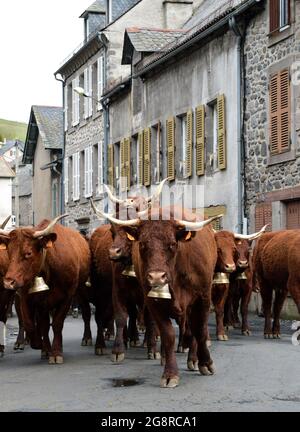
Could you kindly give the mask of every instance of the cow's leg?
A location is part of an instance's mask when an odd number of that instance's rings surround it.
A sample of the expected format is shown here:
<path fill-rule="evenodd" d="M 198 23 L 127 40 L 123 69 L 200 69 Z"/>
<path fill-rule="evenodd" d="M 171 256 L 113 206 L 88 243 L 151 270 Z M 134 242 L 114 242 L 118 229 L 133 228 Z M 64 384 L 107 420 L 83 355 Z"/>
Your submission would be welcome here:
<path fill-rule="evenodd" d="M 210 303 L 209 299 L 198 299 L 193 305 L 191 311 L 191 330 L 197 342 L 197 352 L 199 372 L 203 375 L 209 375 L 215 373 L 215 369 L 206 343 L 207 339 L 207 334 L 209 313 Z"/>
<path fill-rule="evenodd" d="M 226 329 L 228 330 L 231 328 L 233 328 L 233 316 L 232 309 L 233 293 L 234 287 L 232 286 L 233 282 L 230 282 L 227 298 L 225 302 L 224 309 L 224 316 L 223 323 Z"/>
<path fill-rule="evenodd" d="M 96 304 L 95 313 L 95 319 L 97 326 L 97 335 L 95 345 L 95 354 L 98 355 L 103 355 L 106 347 L 104 336 L 103 319 L 103 312 L 101 309 L 100 305 Z"/>
<path fill-rule="evenodd" d="M 225 333 L 223 322 L 224 316 L 224 307 L 228 294 L 229 284 L 214 284 L 212 291 L 212 301 L 214 305 L 216 317 L 216 333 L 218 341 L 227 341 L 228 337 Z"/>
<path fill-rule="evenodd" d="M 197 346 L 197 342 L 194 336 L 193 337 L 191 333 L 189 340 L 189 349 L 188 353 L 187 366 L 188 370 L 193 371 L 198 371 L 198 365 Z"/>
<path fill-rule="evenodd" d="M 114 340 L 115 336 L 114 319 L 111 319 L 108 324 L 105 334 L 105 340 Z"/>
<path fill-rule="evenodd" d="M 241 297 L 241 281 L 235 281 L 234 284 L 234 288 L 232 296 L 232 311 L 233 327 L 236 328 L 241 328 L 241 323 L 239 318 L 239 314 L 238 314 Z"/>
<path fill-rule="evenodd" d="M 132 302 L 128 307 L 128 313 L 129 317 L 128 324 L 128 334 L 130 346 L 133 347 L 139 346 L 139 336 L 137 326 L 137 321 L 138 313 L 136 305 Z"/>
<path fill-rule="evenodd" d="M 14 345 L 14 350 L 24 350 L 25 344 L 25 331 L 22 316 L 20 303 L 20 299 L 19 295 L 15 295 L 15 306 L 16 312 L 18 319 L 18 327 L 19 327 L 17 339 Z"/>
<path fill-rule="evenodd" d="M 128 316 L 126 306 L 119 301 L 118 304 L 117 311 L 115 307 L 115 316 L 114 316 L 116 324 L 116 335 L 112 351 L 111 359 L 113 362 L 120 363 L 124 360 L 125 356 L 124 332 L 125 331 L 126 333 L 127 327 L 127 322 Z M 127 338 L 125 333 L 125 338 Z"/>
<path fill-rule="evenodd" d="M 262 307 L 265 319 L 264 333 L 264 337 L 267 338 L 272 338 L 271 316 L 272 300 L 272 295 L 273 289 L 269 287 L 265 280 L 260 280 L 260 291 L 262 299 Z"/>
<path fill-rule="evenodd" d="M 89 303 L 87 299 L 81 299 L 80 302 L 81 310 L 82 314 L 82 318 L 84 322 L 84 332 L 81 344 L 81 346 L 92 346 L 92 336 L 90 324 L 91 316 L 91 308 Z"/>
<path fill-rule="evenodd" d="M 37 325 L 40 329 L 42 338 L 42 342 L 41 359 L 48 359 L 51 354 L 51 344 L 49 336 L 50 324 L 50 316 L 48 310 L 40 310 L 37 316 Z"/>
<path fill-rule="evenodd" d="M 53 315 L 52 324 L 52 328 L 54 336 L 51 349 L 51 352 L 49 356 L 49 364 L 63 364 L 63 349 L 62 332 L 65 319 L 68 313 L 69 309 L 71 305 L 72 300 L 71 298 L 66 300 L 60 307 L 56 309 Z"/>
<path fill-rule="evenodd" d="M 248 321 L 248 306 L 251 298 L 252 290 L 252 285 L 247 281 L 243 282 L 243 286 L 241 298 L 241 305 L 240 307 L 242 319 L 242 334 L 246 336 L 250 336 L 252 334 L 251 333 Z"/>
<path fill-rule="evenodd" d="M 157 348 L 156 335 L 157 331 L 156 324 L 152 316 L 147 307 L 145 307 L 144 310 L 144 321 L 146 328 L 145 334 L 147 350 L 147 355 L 149 360 L 157 359 L 157 360 L 161 359 L 161 355 Z"/>
<path fill-rule="evenodd" d="M 283 305 L 285 300 L 287 296 L 288 290 L 286 289 L 280 290 L 282 289 L 276 289 L 275 292 L 275 296 L 273 308 L 273 323 L 272 328 L 273 338 L 280 338 L 280 316 Z"/>

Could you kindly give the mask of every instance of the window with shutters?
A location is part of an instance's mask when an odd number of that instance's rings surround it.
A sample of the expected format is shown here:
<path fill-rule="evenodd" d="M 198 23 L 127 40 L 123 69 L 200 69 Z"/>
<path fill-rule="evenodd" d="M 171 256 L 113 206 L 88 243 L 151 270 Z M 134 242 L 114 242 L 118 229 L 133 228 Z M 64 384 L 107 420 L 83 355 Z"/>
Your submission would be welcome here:
<path fill-rule="evenodd" d="M 226 207 L 221 205 L 217 205 L 219 206 L 213 206 L 207 207 L 204 209 L 204 213 L 205 219 L 207 219 L 221 214 L 225 215 L 226 213 Z M 223 229 L 222 222 L 223 218 L 219 218 L 211 223 L 212 228 L 218 231 L 222 229 Z"/>
<path fill-rule="evenodd" d="M 175 180 L 175 119 L 174 117 L 170 117 L 166 122 L 166 135 L 167 157 L 167 176 L 168 176 L 170 180 Z"/>
<path fill-rule="evenodd" d="M 65 204 L 67 204 L 69 199 L 69 158 L 67 157 L 65 158 L 64 159 L 64 200 Z"/>
<path fill-rule="evenodd" d="M 154 159 L 153 164 L 153 181 L 158 184 L 161 180 L 162 172 L 161 174 L 162 166 L 162 142 L 161 137 L 162 139 L 161 131 L 162 133 L 161 126 L 161 122 L 159 121 L 156 125 L 152 126 L 151 131 L 151 144 L 153 151 L 152 150 L 152 155 Z"/>
<path fill-rule="evenodd" d="M 93 163 L 92 158 L 93 152 L 93 148 L 94 147 L 90 146 L 84 150 L 84 195 L 86 198 L 92 196 L 93 188 Z"/>
<path fill-rule="evenodd" d="M 72 126 L 75 126 L 80 123 L 79 122 L 80 113 L 79 109 L 79 94 L 74 91 L 74 87 L 75 88 L 79 86 L 79 76 L 72 80 Z"/>
<path fill-rule="evenodd" d="M 73 177 L 72 187 L 73 201 L 75 201 L 79 200 L 80 196 L 80 154 L 81 153 L 77 152 L 73 154 L 72 159 L 72 179 Z"/>
<path fill-rule="evenodd" d="M 101 98 L 103 93 L 104 87 L 104 56 L 100 56 L 97 61 L 97 100 L 99 101 Z M 97 110 L 101 110 L 102 108 L 102 104 L 99 102 L 97 105 Z"/>
<path fill-rule="evenodd" d="M 272 34 L 284 31 L 290 26 L 291 22 L 291 0 L 269 0 L 269 13 L 270 29 L 270 33 Z"/>
<path fill-rule="evenodd" d="M 275 74 L 270 77 L 269 92 L 269 147 L 271 155 L 277 155 L 289 151 L 291 147 L 290 145 L 291 137 L 291 111 L 290 107 L 291 103 L 289 69 L 285 69 Z"/>
<path fill-rule="evenodd" d="M 260 230 L 261 228 L 267 224 L 269 224 L 269 225 L 266 230 L 267 231 L 272 231 L 272 204 L 270 203 L 264 203 L 256 205 L 255 212 L 255 230 L 256 232 Z"/>

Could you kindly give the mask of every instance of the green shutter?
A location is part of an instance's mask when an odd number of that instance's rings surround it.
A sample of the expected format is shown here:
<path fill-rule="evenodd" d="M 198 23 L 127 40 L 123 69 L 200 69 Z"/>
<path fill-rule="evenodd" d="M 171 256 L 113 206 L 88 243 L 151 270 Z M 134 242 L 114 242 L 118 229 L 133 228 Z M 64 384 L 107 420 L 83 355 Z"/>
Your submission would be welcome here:
<path fill-rule="evenodd" d="M 175 119 L 176 118 L 172 117 L 166 121 L 166 131 L 167 153 L 167 173 L 169 180 L 175 180 Z"/>
<path fill-rule="evenodd" d="M 144 131 L 144 185 L 146 186 L 150 186 L 151 182 L 151 129 L 147 127 Z"/>
<path fill-rule="evenodd" d="M 138 170 L 139 170 L 138 174 L 139 180 L 139 184 L 142 185 L 144 181 L 143 179 L 144 177 L 143 178 L 144 152 L 143 147 L 145 146 L 143 145 L 144 139 L 144 135 L 142 131 L 138 133 Z"/>
<path fill-rule="evenodd" d="M 226 169 L 226 133 L 225 110 L 225 97 L 224 95 L 220 95 L 217 100 L 218 125 L 218 168 L 221 170 Z"/>
<path fill-rule="evenodd" d="M 205 162 L 204 164 L 205 156 L 205 109 L 204 105 L 196 107 L 196 172 L 198 176 L 204 175 L 205 171 Z"/>
<path fill-rule="evenodd" d="M 186 146 L 186 162 L 185 160 L 186 168 L 186 177 L 191 177 L 192 175 L 192 171 L 193 165 L 192 161 L 193 151 L 193 112 L 194 111 L 190 110 L 187 113 L 187 127 Z"/>

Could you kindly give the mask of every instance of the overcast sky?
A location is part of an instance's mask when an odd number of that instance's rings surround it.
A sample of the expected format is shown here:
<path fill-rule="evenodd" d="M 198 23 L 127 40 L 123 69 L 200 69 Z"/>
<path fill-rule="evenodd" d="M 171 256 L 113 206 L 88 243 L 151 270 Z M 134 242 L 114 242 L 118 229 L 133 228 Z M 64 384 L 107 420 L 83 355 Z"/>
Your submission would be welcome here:
<path fill-rule="evenodd" d="M 61 83 L 55 80 L 54 73 L 59 67 L 62 62 L 83 40 L 83 19 L 78 17 L 94 1 L 91 0 L 0 0 L 0 86 L 1 90 L 0 99 L 0 118 L 19 121 L 28 122 L 29 118 L 31 105 L 38 105 L 61 106 L 62 102 L 62 94 Z"/>

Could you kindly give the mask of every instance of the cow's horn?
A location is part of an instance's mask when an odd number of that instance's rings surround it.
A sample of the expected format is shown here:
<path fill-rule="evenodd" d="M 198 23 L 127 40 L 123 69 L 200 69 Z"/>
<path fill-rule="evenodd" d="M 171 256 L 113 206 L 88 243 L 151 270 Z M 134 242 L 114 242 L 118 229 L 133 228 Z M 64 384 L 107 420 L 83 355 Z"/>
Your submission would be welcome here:
<path fill-rule="evenodd" d="M 244 235 L 236 233 L 234 233 L 234 235 L 235 239 L 244 240 L 252 241 L 260 237 L 266 230 L 266 228 L 270 225 L 268 224 L 264 226 L 260 231 L 250 235 Z"/>
<path fill-rule="evenodd" d="M 95 213 L 100 219 L 105 218 L 103 219 L 108 219 L 111 223 L 122 226 L 136 226 L 140 223 L 140 219 L 124 220 L 120 220 L 115 218 L 109 214 L 106 213 L 96 208 L 94 203 L 92 199 L 90 199 L 91 203 L 91 205 Z"/>
<path fill-rule="evenodd" d="M 65 215 L 61 215 L 52 220 L 49 224 L 44 230 L 36 231 L 34 232 L 33 237 L 34 238 L 40 238 L 45 236 L 51 233 L 56 223 L 63 218 L 67 217 L 69 215 L 67 214 L 63 214 Z"/>
<path fill-rule="evenodd" d="M 103 185 L 108 195 L 110 200 L 115 203 L 122 204 L 123 204 L 125 200 L 119 199 L 113 195 L 109 187 L 105 184 Z"/>
<path fill-rule="evenodd" d="M 199 222 L 192 222 L 188 221 L 180 220 L 177 221 L 178 225 L 182 226 L 183 227 L 187 230 L 195 231 L 200 230 L 206 226 L 207 225 L 211 223 L 215 220 L 220 218 L 224 215 L 222 214 L 215 216 L 203 221 Z"/>
<path fill-rule="evenodd" d="M 4 221 L 0 227 L 1 231 L 2 229 L 3 231 L 6 226 L 8 222 L 11 217 L 10 214 Z"/>
<path fill-rule="evenodd" d="M 161 181 L 161 182 L 158 186 L 156 190 L 153 195 L 152 195 L 148 198 L 145 200 L 149 203 L 160 195 L 162 191 L 164 185 L 170 178 L 168 177 Z"/>

